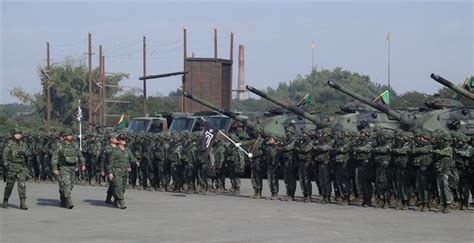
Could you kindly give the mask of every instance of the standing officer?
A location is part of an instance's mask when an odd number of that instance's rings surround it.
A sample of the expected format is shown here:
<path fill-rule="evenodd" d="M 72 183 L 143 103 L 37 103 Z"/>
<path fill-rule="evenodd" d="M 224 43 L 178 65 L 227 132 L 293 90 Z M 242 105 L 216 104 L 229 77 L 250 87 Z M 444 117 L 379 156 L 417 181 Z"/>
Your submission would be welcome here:
<path fill-rule="evenodd" d="M 58 177 L 59 185 L 59 189 L 61 202 L 61 206 L 66 207 L 64 208 L 72 209 L 74 206 L 71 199 L 71 192 L 73 188 L 75 173 L 78 168 L 82 171 L 85 171 L 86 167 L 82 164 L 85 160 L 80 151 L 77 144 L 73 142 L 73 135 L 72 129 L 68 128 L 61 135 L 63 139 L 56 144 L 52 157 L 52 162 L 53 174 Z"/>
<path fill-rule="evenodd" d="M 109 163 L 105 166 L 107 167 L 108 178 L 112 185 L 116 206 L 121 209 L 126 209 L 123 195 L 125 191 L 127 183 L 127 173 L 131 171 L 131 163 L 139 164 L 139 163 L 130 150 L 126 146 L 126 136 L 122 134 L 117 137 L 118 145 L 111 151 Z"/>
<path fill-rule="evenodd" d="M 28 208 L 25 203 L 26 197 L 26 180 L 29 173 L 28 170 L 28 157 L 30 156 L 30 152 L 28 147 L 22 139 L 22 133 L 18 128 L 14 128 L 11 133 L 13 138 L 7 142 L 3 151 L 2 159 L 4 168 L 8 171 L 8 175 L 6 179 L 6 183 L 4 195 L 3 205 L 4 209 L 9 207 L 8 200 L 12 192 L 15 182 L 18 181 L 18 190 L 20 201 L 20 209 L 27 210 Z"/>

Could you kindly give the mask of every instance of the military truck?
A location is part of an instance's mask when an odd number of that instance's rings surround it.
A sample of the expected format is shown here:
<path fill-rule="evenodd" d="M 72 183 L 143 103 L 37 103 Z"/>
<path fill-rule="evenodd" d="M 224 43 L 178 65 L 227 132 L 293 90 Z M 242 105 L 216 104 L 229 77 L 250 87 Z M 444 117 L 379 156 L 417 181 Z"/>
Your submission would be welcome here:
<path fill-rule="evenodd" d="M 129 133 L 157 133 L 164 132 L 168 131 L 169 125 L 172 120 L 171 116 L 167 114 L 158 114 L 152 117 L 140 117 L 132 118 L 126 130 Z"/>

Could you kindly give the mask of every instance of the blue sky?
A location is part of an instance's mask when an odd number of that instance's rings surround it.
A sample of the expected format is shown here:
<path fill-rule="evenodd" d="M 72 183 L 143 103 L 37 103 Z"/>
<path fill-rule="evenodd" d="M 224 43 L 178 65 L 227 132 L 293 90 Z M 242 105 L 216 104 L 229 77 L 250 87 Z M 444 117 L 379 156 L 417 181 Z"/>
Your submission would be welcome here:
<path fill-rule="evenodd" d="M 457 3 L 396 2 L 386 3 L 167 3 L 93 3 L 22 3 L 2 2 L 1 75 L 1 104 L 18 101 L 9 95 L 9 91 L 17 85 L 32 93 L 41 91 L 37 71 L 38 67 L 46 64 L 46 42 L 50 41 L 53 63 L 61 62 L 66 57 L 73 57 L 86 62 L 87 33 L 91 32 L 93 36 L 93 51 L 97 54 L 100 43 L 106 51 L 106 72 L 129 72 L 132 78 L 122 83 L 127 86 L 142 87 L 138 79 L 142 72 L 141 53 L 141 41 L 143 34 L 148 38 L 148 75 L 182 70 L 182 29 L 185 25 L 188 30 L 188 53 L 201 57 L 213 57 L 213 28 L 217 27 L 219 36 L 219 57 L 229 58 L 229 36 L 232 31 L 235 35 L 234 56 L 237 60 L 239 43 L 245 45 L 246 79 L 248 84 L 261 88 L 271 86 L 276 87 L 279 82 L 292 80 L 299 74 L 307 74 L 311 69 L 311 40 L 316 42 L 316 63 L 319 68 L 331 69 L 337 67 L 368 75 L 377 83 L 387 83 L 387 50 L 386 33 L 391 32 L 392 87 L 399 93 L 414 90 L 430 93 L 436 92 L 440 86 L 429 78 L 432 71 L 460 84 L 466 76 L 474 73 L 473 3 L 469 1 Z M 169 78 L 148 82 L 148 95 L 166 94 L 180 85 L 180 78 Z M 237 62 L 234 66 L 234 87 L 237 80 Z M 94 55 L 93 65 L 98 66 L 97 55 Z"/>

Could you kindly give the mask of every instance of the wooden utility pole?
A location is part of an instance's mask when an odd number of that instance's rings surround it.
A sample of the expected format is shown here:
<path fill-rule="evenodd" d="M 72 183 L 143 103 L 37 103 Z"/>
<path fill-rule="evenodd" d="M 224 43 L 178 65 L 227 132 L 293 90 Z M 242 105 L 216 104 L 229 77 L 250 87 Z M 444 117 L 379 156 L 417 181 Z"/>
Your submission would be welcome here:
<path fill-rule="evenodd" d="M 186 72 L 187 72 L 187 67 L 186 63 L 187 55 L 187 31 L 186 27 L 184 28 L 183 29 L 183 49 L 184 47 L 183 54 L 183 71 Z M 186 75 L 185 73 L 182 77 L 182 85 L 181 104 L 182 104 L 181 108 L 182 112 L 186 112 L 185 99 L 184 95 L 183 94 L 185 91 L 185 83 Z"/>
<path fill-rule="evenodd" d="M 143 104 L 144 116 L 147 116 L 148 111 L 147 110 L 147 94 L 146 83 L 146 79 L 147 78 L 143 79 L 143 93 L 144 97 Z M 146 77 L 146 38 L 147 37 L 143 36 L 143 77 Z"/>
<path fill-rule="evenodd" d="M 101 80 L 102 90 L 102 109 L 101 107 L 102 115 L 102 126 L 104 130 L 107 124 L 106 121 L 106 93 L 105 74 L 105 56 L 102 55 L 101 57 L 101 61 L 102 65 L 101 64 L 102 70 Z"/>
<path fill-rule="evenodd" d="M 92 82 L 92 43 L 91 33 L 88 33 L 88 117 L 88 123 L 89 130 L 93 130 L 95 122 L 94 123 L 93 103 Z"/>
<path fill-rule="evenodd" d="M 102 77 L 102 58 L 103 52 L 102 45 L 99 45 L 99 78 L 98 82 L 99 90 L 99 102 L 97 106 L 95 114 L 97 114 L 96 119 L 98 124 L 101 124 L 101 127 L 103 127 L 102 118 L 102 108 L 103 98 L 102 100 L 103 94 L 103 89 L 104 89 Z"/>
<path fill-rule="evenodd" d="M 52 112 L 51 103 L 51 81 L 49 78 L 51 74 L 51 68 L 50 49 L 50 45 L 48 41 L 47 44 L 47 70 L 49 77 L 48 75 L 46 84 L 47 98 L 47 131 L 50 132 L 51 132 L 51 110 Z"/>

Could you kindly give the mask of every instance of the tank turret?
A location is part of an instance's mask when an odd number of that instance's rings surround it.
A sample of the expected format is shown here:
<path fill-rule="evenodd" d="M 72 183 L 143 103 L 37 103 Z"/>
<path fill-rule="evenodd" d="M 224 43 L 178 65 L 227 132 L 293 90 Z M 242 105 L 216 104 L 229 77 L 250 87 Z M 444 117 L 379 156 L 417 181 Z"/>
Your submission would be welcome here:
<path fill-rule="evenodd" d="M 317 126 L 321 128 L 323 127 L 327 127 L 331 125 L 331 124 L 332 123 L 321 120 L 319 117 L 311 115 L 310 113 L 306 112 L 299 108 L 293 105 L 286 104 L 276 99 L 269 96 L 265 93 L 251 86 L 247 85 L 246 89 L 255 94 L 261 97 L 274 103 L 287 109 L 296 114 L 309 120 L 315 124 Z"/>
<path fill-rule="evenodd" d="M 404 125 L 409 127 L 413 127 L 416 125 L 416 121 L 404 114 L 402 114 L 380 103 L 375 102 L 372 100 L 364 97 L 350 90 L 335 83 L 331 81 L 328 81 L 328 85 L 333 88 L 352 97 L 353 98 L 362 102 L 372 107 L 377 110 L 386 114 L 392 117 L 397 120 Z"/>

